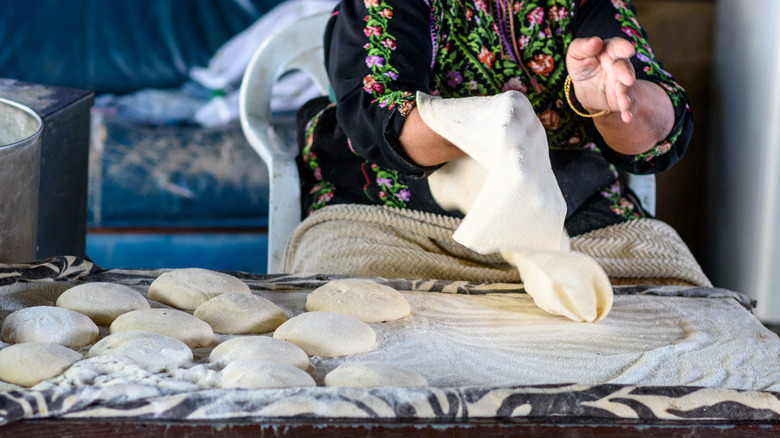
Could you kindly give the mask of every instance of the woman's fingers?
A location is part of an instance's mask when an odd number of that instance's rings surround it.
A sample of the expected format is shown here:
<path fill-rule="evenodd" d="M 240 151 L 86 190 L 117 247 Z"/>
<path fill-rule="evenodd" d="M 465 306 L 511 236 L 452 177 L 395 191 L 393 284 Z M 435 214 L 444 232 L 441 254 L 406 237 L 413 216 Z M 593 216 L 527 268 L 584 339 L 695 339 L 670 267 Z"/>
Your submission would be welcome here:
<path fill-rule="evenodd" d="M 635 55 L 635 50 L 632 44 L 628 41 L 622 38 L 612 38 L 603 40 L 605 54 L 614 60 L 623 59 L 629 59 Z"/>
<path fill-rule="evenodd" d="M 636 79 L 633 67 L 627 59 L 618 59 L 613 62 L 607 61 L 606 65 L 601 66 L 609 72 L 604 76 L 612 83 L 605 87 L 605 90 L 613 90 L 614 96 L 607 96 L 607 102 L 613 102 L 612 110 L 620 111 L 622 120 L 627 124 L 633 117 L 634 98 L 633 98 Z"/>
<path fill-rule="evenodd" d="M 592 76 L 598 71 L 600 64 L 598 55 L 602 52 L 604 44 L 600 38 L 596 37 L 590 38 L 579 38 L 572 41 L 569 46 L 566 57 L 567 69 L 573 80 L 578 81 L 585 80 Z"/>
<path fill-rule="evenodd" d="M 614 38 L 603 40 L 597 37 L 574 39 L 569 47 L 566 59 L 568 72 L 574 82 L 577 99 L 586 107 L 592 110 L 602 110 L 619 111 L 623 121 L 627 123 L 633 118 L 635 74 L 630 58 L 635 55 L 635 49 L 629 41 L 621 38 Z"/>

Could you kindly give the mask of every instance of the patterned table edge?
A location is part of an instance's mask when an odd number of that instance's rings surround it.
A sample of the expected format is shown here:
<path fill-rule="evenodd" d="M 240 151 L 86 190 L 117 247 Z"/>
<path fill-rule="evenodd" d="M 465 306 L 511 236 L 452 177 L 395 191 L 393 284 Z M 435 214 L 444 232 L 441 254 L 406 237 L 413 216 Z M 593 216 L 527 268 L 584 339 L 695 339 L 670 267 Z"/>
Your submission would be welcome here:
<path fill-rule="evenodd" d="M 774 392 L 679 386 L 672 387 L 607 384 L 593 385 L 565 384 L 508 387 L 414 388 L 357 388 L 335 387 L 295 388 L 273 390 L 215 389 L 180 393 L 170 392 L 158 387 L 135 385 L 131 389 L 124 385 L 49 390 L 45 391 L 16 390 L 0 393 L 0 425 L 31 418 L 124 418 L 158 420 L 218 421 L 245 419 L 259 420 L 288 418 L 374 420 L 394 419 L 436 421 L 457 421 L 485 419 L 549 418 L 573 418 L 594 420 L 699 421 L 780 422 L 780 393 Z M 128 392 L 141 395 L 136 399 L 128 399 Z"/>
<path fill-rule="evenodd" d="M 103 281 L 127 284 L 148 285 L 165 270 L 141 270 L 103 269 L 87 259 L 71 256 L 60 256 L 43 260 L 20 264 L 0 264 L 0 287 L 21 282 L 48 281 Z M 462 294 L 515 293 L 525 292 L 521 283 L 498 283 L 419 279 L 393 279 L 374 277 L 362 277 L 400 290 Z M 338 275 L 308 274 L 259 274 L 240 272 L 225 271 L 243 280 L 253 289 L 274 291 L 314 289 L 336 279 L 357 277 Z M 639 285 L 635 286 L 613 286 L 614 295 L 638 295 L 679 296 L 697 298 L 733 298 L 749 311 L 756 307 L 756 301 L 743 294 L 722 288 L 669 286 Z"/>

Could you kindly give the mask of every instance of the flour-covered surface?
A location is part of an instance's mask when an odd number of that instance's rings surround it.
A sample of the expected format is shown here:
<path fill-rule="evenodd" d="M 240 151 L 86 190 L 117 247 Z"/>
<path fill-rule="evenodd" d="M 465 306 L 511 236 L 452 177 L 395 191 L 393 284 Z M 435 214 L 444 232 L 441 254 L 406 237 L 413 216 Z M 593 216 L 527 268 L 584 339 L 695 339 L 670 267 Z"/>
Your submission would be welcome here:
<path fill-rule="evenodd" d="M 599 419 L 780 421 L 780 338 L 763 327 L 747 308 L 751 302 L 737 293 L 709 288 L 653 287 L 616 288 L 615 307 L 605 320 L 590 325 L 550 316 L 537 308 L 518 284 L 484 285 L 456 282 L 373 279 L 400 289 L 412 308 L 411 316 L 395 322 L 371 324 L 377 334 L 379 349 L 364 354 L 330 359 L 311 357 L 309 371 L 320 386 L 326 373 L 344 362 L 363 360 L 380 361 L 419 372 L 430 383 L 428 388 L 384 388 L 366 389 L 325 387 L 270 390 L 220 389 L 220 368 L 206 361 L 213 346 L 195 349 L 191 366 L 152 374 L 126 359 L 99 357 L 78 361 L 63 374 L 28 389 L 0 382 L 0 425 L 25 418 L 57 417 L 70 418 L 120 417 L 174 420 L 223 420 L 247 418 L 314 417 L 368 419 L 385 418 L 452 419 L 562 416 Z M 106 271 L 78 258 L 61 257 L 38 263 L 0 267 L 0 319 L 14 310 L 35 305 L 51 305 L 66 288 L 88 281 L 107 281 L 126 284 L 145 295 L 149 285 L 162 271 Z M 234 273 L 248 284 L 254 293 L 276 302 L 291 317 L 303 312 L 306 294 L 333 278 L 326 276 L 274 276 Z M 231 335 L 217 335 L 218 343 Z M 101 338 L 109 333 L 101 327 Z M 152 301 L 152 307 L 165 307 Z"/>

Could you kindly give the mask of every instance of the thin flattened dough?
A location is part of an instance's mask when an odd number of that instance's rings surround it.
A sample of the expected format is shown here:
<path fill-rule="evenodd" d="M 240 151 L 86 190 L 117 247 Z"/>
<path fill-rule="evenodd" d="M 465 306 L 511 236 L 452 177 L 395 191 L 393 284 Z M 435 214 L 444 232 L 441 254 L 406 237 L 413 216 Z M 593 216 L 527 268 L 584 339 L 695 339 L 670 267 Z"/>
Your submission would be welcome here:
<path fill-rule="evenodd" d="M 332 357 L 344 356 L 366 352 L 375 349 L 377 345 L 375 332 L 369 325 L 355 318 L 343 314 L 327 312 L 307 312 L 290 319 L 279 327 L 274 333 L 274 338 L 285 340 L 298 346 L 311 356 Z"/>
<path fill-rule="evenodd" d="M 67 290 L 60 295 L 56 302 L 56 306 L 81 313 L 89 317 L 98 325 L 110 325 L 119 315 L 135 310 L 149 308 L 149 303 L 143 295 L 130 287 L 120 284 L 104 282 L 79 284 Z"/>
<path fill-rule="evenodd" d="M 237 278 L 230 275 L 210 270 L 198 268 L 175 269 L 162 274 L 151 283 L 148 292 L 149 298 L 182 310 L 194 310 L 199 306 L 210 299 L 225 293 L 241 293 L 250 294 L 251 290 L 246 284 Z"/>
<path fill-rule="evenodd" d="M 307 311 L 323 311 L 340 313 L 354 317 L 366 323 L 377 323 L 397 320 L 410 315 L 410 306 L 402 294 L 389 286 L 381 285 L 367 280 L 347 279 L 332 281 L 316 289 L 307 296 L 306 307 Z"/>

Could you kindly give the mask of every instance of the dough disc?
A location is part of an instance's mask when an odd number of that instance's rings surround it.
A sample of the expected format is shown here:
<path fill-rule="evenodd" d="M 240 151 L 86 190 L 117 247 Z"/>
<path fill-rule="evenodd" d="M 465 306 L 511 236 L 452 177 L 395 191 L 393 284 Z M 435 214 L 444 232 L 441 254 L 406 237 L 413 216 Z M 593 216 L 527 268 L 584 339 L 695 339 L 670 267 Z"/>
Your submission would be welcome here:
<path fill-rule="evenodd" d="M 249 287 L 239 279 L 227 274 L 200 268 L 175 269 L 162 274 L 151 283 L 148 293 L 150 299 L 184 310 L 194 310 L 203 303 L 212 298 L 224 293 L 251 293 Z"/>
<path fill-rule="evenodd" d="M 56 302 L 56 306 L 78 312 L 88 316 L 98 325 L 110 325 L 119 315 L 135 310 L 149 308 L 149 303 L 143 295 L 130 287 L 121 284 L 102 282 L 80 284 L 67 290 L 60 295 Z"/>
<path fill-rule="evenodd" d="M 272 302 L 262 297 L 243 293 L 227 293 L 215 297 L 201 304 L 194 312 L 194 316 L 208 323 L 216 333 L 227 334 L 255 334 L 266 333 L 274 330 L 286 320 L 286 316 L 283 310 Z"/>
<path fill-rule="evenodd" d="M 131 359 L 143 368 L 151 372 L 160 372 L 164 370 L 177 368 L 193 360 L 193 354 L 189 347 L 181 341 L 172 337 L 155 333 L 140 331 L 124 331 L 112 334 L 100 340 L 89 350 L 88 357 L 105 356 L 118 356 Z"/>
<path fill-rule="evenodd" d="M 310 387 L 316 386 L 314 379 L 307 373 L 299 368 L 282 363 L 257 359 L 241 359 L 227 365 L 222 372 L 222 388 L 256 388 L 260 389 L 267 388 Z"/>
<path fill-rule="evenodd" d="M 299 347 L 287 341 L 266 336 L 243 336 L 230 339 L 219 344 L 212 350 L 208 361 L 223 366 L 240 359 L 258 359 L 274 361 L 287 364 L 305 370 L 309 367 L 309 359 L 307 354 Z"/>
<path fill-rule="evenodd" d="M 5 342 L 13 343 L 36 342 L 53 342 L 67 347 L 76 348 L 86 345 L 97 339 L 99 332 L 97 325 L 87 316 L 68 309 L 50 306 L 36 306 L 18 310 L 7 316 L 3 323 L 0 333 Z"/>
<path fill-rule="evenodd" d="M 396 367 L 382 362 L 372 361 L 361 362 L 345 363 L 330 372 L 325 376 L 324 381 L 326 386 L 335 386 L 358 387 L 370 388 L 390 386 L 399 387 L 428 387 L 427 380 L 416 372 Z"/>
<path fill-rule="evenodd" d="M 110 329 L 111 334 L 126 331 L 145 331 L 173 337 L 184 343 L 191 348 L 201 347 L 210 345 L 214 339 L 213 331 L 207 323 L 185 312 L 173 309 L 155 308 L 157 309 L 145 309 L 137 310 L 121 315 L 111 324 Z"/>
<path fill-rule="evenodd" d="M 354 317 L 366 323 L 376 323 L 396 320 L 408 316 L 410 312 L 409 304 L 401 293 L 391 287 L 364 280 L 347 279 L 332 281 L 314 290 L 306 299 L 306 309 L 310 311 L 320 311 L 340 313 Z"/>
<path fill-rule="evenodd" d="M 15 344 L 0 350 L 0 380 L 26 387 L 32 386 L 44 380 L 60 375 L 73 363 L 81 359 L 81 354 L 59 344 L 39 342 L 28 342 L 30 343 Z"/>
<path fill-rule="evenodd" d="M 367 324 L 355 318 L 343 314 L 326 312 L 307 312 L 290 319 L 279 327 L 274 333 L 273 337 L 291 342 L 301 348 L 310 356 L 334 357 L 343 356 L 366 352 L 376 348 L 376 336 L 374 330 Z"/>

